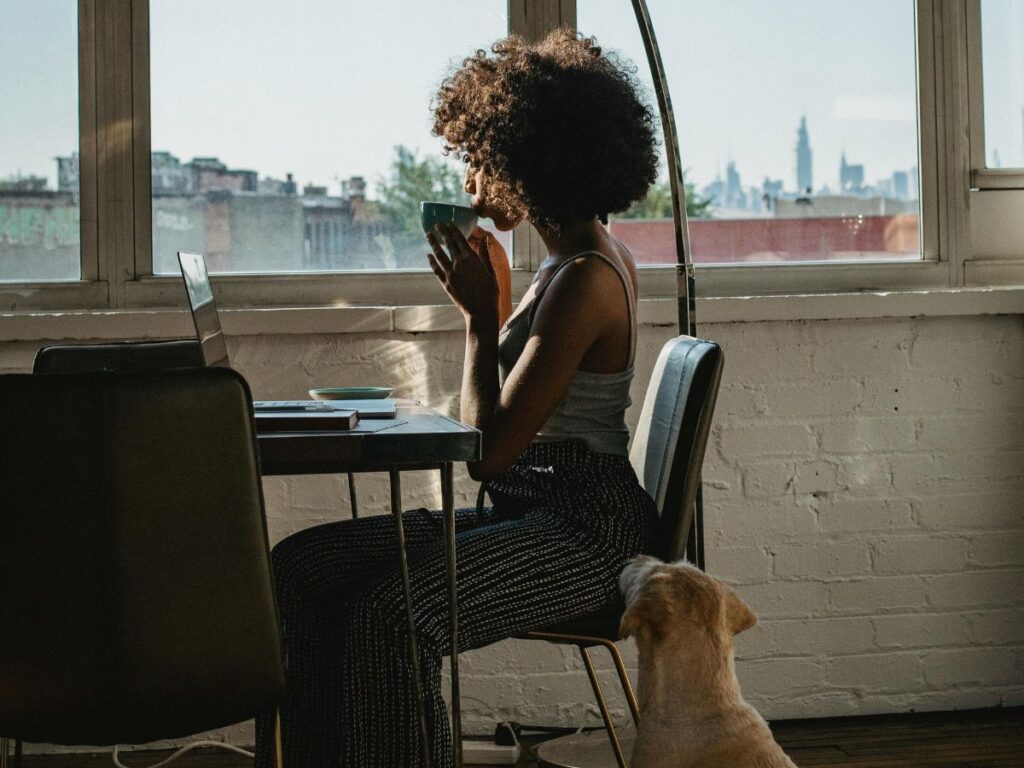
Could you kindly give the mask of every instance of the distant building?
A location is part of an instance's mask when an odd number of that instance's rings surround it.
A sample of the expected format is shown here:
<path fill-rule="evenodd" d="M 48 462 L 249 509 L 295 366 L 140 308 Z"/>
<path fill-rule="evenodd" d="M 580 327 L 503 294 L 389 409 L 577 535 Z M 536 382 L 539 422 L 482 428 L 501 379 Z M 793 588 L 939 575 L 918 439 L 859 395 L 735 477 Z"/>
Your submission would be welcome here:
<path fill-rule="evenodd" d="M 280 196 L 294 195 L 296 192 L 296 186 L 292 178 L 291 174 L 288 174 L 287 179 L 283 180 L 267 177 L 260 178 L 257 183 L 257 194 L 271 196 L 275 195 Z"/>
<path fill-rule="evenodd" d="M 725 205 L 726 190 L 725 183 L 720 176 L 716 176 L 715 180 L 704 187 L 701 191 L 702 196 L 711 201 L 711 207 L 720 207 Z"/>
<path fill-rule="evenodd" d="M 798 133 L 798 139 L 795 151 L 796 161 L 797 191 L 801 194 L 810 194 L 813 189 L 812 153 L 809 140 L 806 116 L 802 116 Z"/>
<path fill-rule="evenodd" d="M 748 188 L 747 197 L 748 208 L 752 211 L 760 211 L 763 207 L 763 200 L 761 192 L 754 185 Z"/>
<path fill-rule="evenodd" d="M 189 166 L 181 163 L 179 159 L 170 153 L 161 151 L 151 153 L 151 180 L 152 194 L 155 196 L 195 194 L 195 189 L 193 175 Z"/>
<path fill-rule="evenodd" d="M 841 157 L 840 176 L 840 189 L 843 193 L 852 194 L 862 194 L 865 192 L 864 185 L 864 164 L 848 164 L 846 158 L 844 151 Z"/>
<path fill-rule="evenodd" d="M 909 173 L 902 171 L 893 172 L 892 183 L 893 188 L 892 192 L 894 197 L 901 200 L 906 200 L 910 199 L 909 188 Z"/>
<path fill-rule="evenodd" d="M 840 218 L 852 216 L 891 216 L 896 214 L 913 213 L 918 211 L 917 201 L 902 201 L 880 196 L 840 195 L 817 195 L 794 199 L 777 199 L 774 213 L 776 218 Z"/>
<path fill-rule="evenodd" d="M 746 194 L 743 190 L 740 175 L 737 170 L 734 162 L 730 161 L 727 166 L 724 201 L 724 206 L 729 208 L 742 209 L 747 208 Z"/>
<path fill-rule="evenodd" d="M 80 160 L 78 152 L 74 152 L 69 156 L 56 158 L 58 166 L 58 191 L 72 193 L 77 195 L 79 189 L 80 167 Z"/>
<path fill-rule="evenodd" d="M 22 177 L 0 180 L 0 281 L 29 282 L 39 280 L 75 280 L 81 276 L 80 243 L 80 210 L 77 199 L 77 190 L 58 191 L 47 188 L 47 177 L 32 176 Z"/>
<path fill-rule="evenodd" d="M 214 157 L 196 157 L 189 164 L 193 177 L 194 191 L 199 194 L 214 191 L 257 192 L 257 172 L 250 170 L 229 170 L 226 165 Z"/>
<path fill-rule="evenodd" d="M 47 177 L 42 177 L 30 175 L 28 176 L 18 176 L 6 179 L 0 179 L 0 190 L 7 192 L 36 193 L 47 191 Z"/>

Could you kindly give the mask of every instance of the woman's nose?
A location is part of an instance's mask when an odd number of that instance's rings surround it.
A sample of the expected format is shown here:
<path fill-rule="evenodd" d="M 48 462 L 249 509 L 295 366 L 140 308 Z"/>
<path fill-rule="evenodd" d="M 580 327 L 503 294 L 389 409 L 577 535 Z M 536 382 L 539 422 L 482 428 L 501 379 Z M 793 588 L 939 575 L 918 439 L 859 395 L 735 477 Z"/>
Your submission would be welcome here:
<path fill-rule="evenodd" d="M 464 190 L 467 194 L 474 195 L 476 190 L 475 179 L 475 171 L 471 166 L 467 166 L 465 179 L 464 180 Z"/>

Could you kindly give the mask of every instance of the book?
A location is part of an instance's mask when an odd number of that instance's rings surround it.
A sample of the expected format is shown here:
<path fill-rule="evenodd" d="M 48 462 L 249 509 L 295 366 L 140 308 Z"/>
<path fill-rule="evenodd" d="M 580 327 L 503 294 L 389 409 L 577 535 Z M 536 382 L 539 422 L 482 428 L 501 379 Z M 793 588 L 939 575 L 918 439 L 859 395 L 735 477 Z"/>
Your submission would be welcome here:
<path fill-rule="evenodd" d="M 341 431 L 353 429 L 359 422 L 358 411 L 352 410 L 333 409 L 328 411 L 316 410 L 288 411 L 255 411 L 255 421 L 258 431 L 265 432 Z"/>

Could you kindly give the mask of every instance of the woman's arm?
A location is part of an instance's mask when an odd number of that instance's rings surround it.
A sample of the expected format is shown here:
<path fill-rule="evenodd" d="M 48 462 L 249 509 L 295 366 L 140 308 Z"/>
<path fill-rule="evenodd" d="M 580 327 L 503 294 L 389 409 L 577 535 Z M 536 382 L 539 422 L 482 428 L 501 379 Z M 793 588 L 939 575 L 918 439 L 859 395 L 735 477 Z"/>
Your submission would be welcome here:
<path fill-rule="evenodd" d="M 566 395 L 584 357 L 595 341 L 613 331 L 622 318 L 615 312 L 594 311 L 596 307 L 613 307 L 622 302 L 622 290 L 617 277 L 597 259 L 582 259 L 563 270 L 554 278 L 537 307 L 529 338 L 519 359 L 500 390 L 485 421 L 475 424 L 483 433 L 481 460 L 468 466 L 473 479 L 488 479 L 500 475 L 522 454 Z M 490 369 L 497 369 L 496 337 L 494 343 L 495 357 Z M 464 378 L 463 398 L 467 395 Z"/>
<path fill-rule="evenodd" d="M 522 454 L 566 394 L 586 352 L 600 338 L 613 331 L 623 318 L 616 312 L 595 311 L 594 307 L 614 307 L 622 304 L 622 290 L 618 277 L 597 259 L 582 259 L 561 271 L 550 284 L 536 310 L 530 336 L 519 359 L 499 392 L 498 383 L 497 336 L 497 284 L 486 252 L 477 254 L 454 227 L 440 229 L 447 254 L 436 235 L 429 234 L 431 267 L 452 300 L 463 313 L 466 324 L 466 350 L 461 399 L 461 419 L 482 431 L 482 459 L 468 464 L 473 479 L 486 479 L 498 476 Z"/>

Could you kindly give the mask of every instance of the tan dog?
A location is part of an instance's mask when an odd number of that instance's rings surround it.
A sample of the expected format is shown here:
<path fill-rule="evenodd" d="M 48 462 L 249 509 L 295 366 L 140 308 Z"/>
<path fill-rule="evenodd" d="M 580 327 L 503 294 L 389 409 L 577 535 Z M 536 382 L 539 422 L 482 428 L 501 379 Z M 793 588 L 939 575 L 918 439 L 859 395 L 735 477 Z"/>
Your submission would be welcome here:
<path fill-rule="evenodd" d="M 621 637 L 634 636 L 639 647 L 639 697 L 640 715 L 636 742 L 630 768 L 797 768 L 774 740 L 765 720 L 742 698 L 734 667 L 733 636 L 755 625 L 756 615 L 731 588 L 686 563 L 666 564 L 655 558 L 641 555 L 629 562 L 619 579 L 627 607 L 620 625 Z"/>

